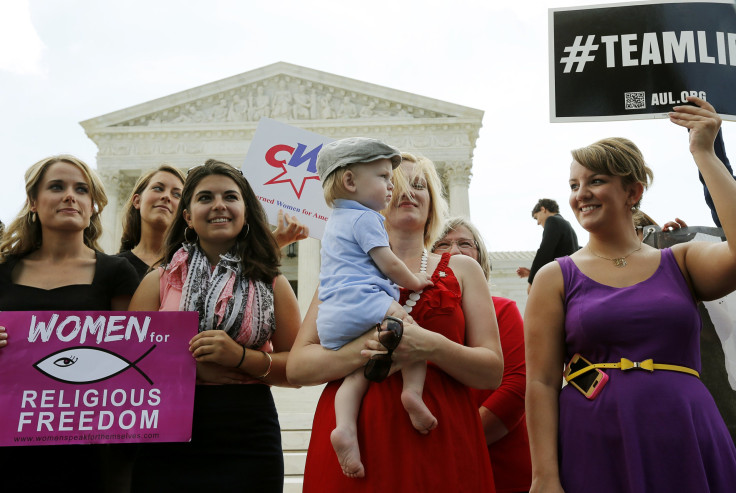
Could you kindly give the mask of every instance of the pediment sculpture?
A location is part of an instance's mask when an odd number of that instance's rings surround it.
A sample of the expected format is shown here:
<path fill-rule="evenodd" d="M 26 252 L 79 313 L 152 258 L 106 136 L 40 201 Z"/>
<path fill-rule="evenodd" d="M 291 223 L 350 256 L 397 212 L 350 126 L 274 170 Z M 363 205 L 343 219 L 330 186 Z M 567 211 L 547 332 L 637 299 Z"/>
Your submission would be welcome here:
<path fill-rule="evenodd" d="M 280 75 L 207 96 L 119 123 L 112 126 L 165 126 L 169 125 L 247 122 L 257 122 L 262 116 L 282 120 L 378 119 L 395 118 L 447 118 L 455 116 L 380 98 L 348 89 L 331 86 L 296 77 Z"/>

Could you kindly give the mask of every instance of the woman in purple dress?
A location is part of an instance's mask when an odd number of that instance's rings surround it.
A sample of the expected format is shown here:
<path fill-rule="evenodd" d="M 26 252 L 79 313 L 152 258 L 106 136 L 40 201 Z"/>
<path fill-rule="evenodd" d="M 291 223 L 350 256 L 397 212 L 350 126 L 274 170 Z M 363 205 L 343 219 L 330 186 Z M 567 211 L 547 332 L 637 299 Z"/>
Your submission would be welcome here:
<path fill-rule="evenodd" d="M 736 450 L 713 400 L 700 380 L 699 317 L 695 301 L 717 299 L 736 289 L 736 249 L 731 241 L 717 244 L 690 242 L 660 251 L 641 243 L 633 226 L 632 215 L 653 176 L 636 145 L 626 139 L 610 138 L 573 152 L 570 176 L 570 205 L 580 224 L 590 233 L 589 242 L 582 250 L 545 266 L 534 280 L 526 310 L 527 414 L 533 465 L 532 492 L 732 492 L 736 486 Z M 697 98 L 687 98 L 697 106 L 677 106 L 670 115 L 671 122 L 690 129 L 690 151 L 713 196 L 728 239 L 736 238 L 736 185 L 714 153 L 713 142 L 721 122 L 711 105 Z M 565 374 L 569 384 L 560 391 L 562 365 L 574 366 Z"/>

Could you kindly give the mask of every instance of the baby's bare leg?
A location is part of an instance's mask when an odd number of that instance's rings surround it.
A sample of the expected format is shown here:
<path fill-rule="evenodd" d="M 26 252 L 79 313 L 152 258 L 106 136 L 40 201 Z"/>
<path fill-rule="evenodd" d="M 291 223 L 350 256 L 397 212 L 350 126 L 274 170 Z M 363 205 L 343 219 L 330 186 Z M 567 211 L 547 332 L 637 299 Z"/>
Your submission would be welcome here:
<path fill-rule="evenodd" d="M 360 460 L 360 453 L 357 432 L 357 419 L 363 397 L 370 383 L 363 375 L 363 369 L 359 368 L 345 378 L 335 396 L 336 427 L 331 434 L 331 441 L 344 474 L 352 478 L 361 478 L 365 476 L 364 466 Z"/>
<path fill-rule="evenodd" d="M 425 435 L 438 426 L 438 422 L 424 402 L 422 396 L 424 383 L 426 375 L 426 362 L 419 362 L 402 368 L 403 387 L 401 398 L 402 403 L 410 418 L 413 426 L 416 430 Z"/>

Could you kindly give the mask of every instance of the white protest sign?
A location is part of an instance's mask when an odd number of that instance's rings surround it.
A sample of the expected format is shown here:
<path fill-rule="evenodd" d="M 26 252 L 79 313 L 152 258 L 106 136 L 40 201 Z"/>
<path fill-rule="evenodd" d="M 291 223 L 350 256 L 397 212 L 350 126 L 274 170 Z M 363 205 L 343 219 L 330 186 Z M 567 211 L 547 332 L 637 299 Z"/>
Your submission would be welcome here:
<path fill-rule="evenodd" d="M 242 168 L 243 172 L 264 208 L 271 224 L 277 224 L 277 217 L 279 209 L 292 216 L 309 228 L 311 237 L 321 240 L 327 220 L 332 210 L 325 203 L 321 184 L 317 171 L 317 156 L 323 145 L 336 140 L 267 118 L 261 118 Z"/>

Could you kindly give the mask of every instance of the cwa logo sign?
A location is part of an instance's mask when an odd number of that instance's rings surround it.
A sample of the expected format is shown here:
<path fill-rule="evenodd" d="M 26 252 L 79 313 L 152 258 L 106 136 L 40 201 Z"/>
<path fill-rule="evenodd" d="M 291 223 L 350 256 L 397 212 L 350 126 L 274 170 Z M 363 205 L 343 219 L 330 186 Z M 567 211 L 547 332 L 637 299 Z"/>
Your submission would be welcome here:
<path fill-rule="evenodd" d="M 271 166 L 282 171 L 272 179 L 266 182 L 264 185 L 272 185 L 282 183 L 286 183 L 290 184 L 297 198 L 301 198 L 304 187 L 307 180 L 319 180 L 316 163 L 318 154 L 322 147 L 322 143 L 308 151 L 308 146 L 302 143 L 297 143 L 297 148 L 284 144 L 279 144 L 275 145 L 268 150 L 265 155 L 265 161 Z M 288 160 L 279 158 L 283 155 L 288 156 Z"/>
<path fill-rule="evenodd" d="M 279 209 L 309 227 L 311 237 L 321 239 L 326 222 L 332 210 L 326 205 L 320 180 L 317 171 L 317 159 L 323 145 L 334 140 L 330 138 L 267 118 L 261 118 L 242 168 L 244 174 L 264 208 L 271 224 L 276 225 Z"/>
<path fill-rule="evenodd" d="M 673 105 L 685 103 L 688 95 L 706 96 L 726 119 L 736 119 L 736 103 L 730 95 L 736 83 L 736 12 L 733 1 L 707 2 L 696 0 L 688 2 L 658 2 L 558 9 L 550 9 L 550 112 L 552 121 L 580 121 L 634 119 L 664 117 Z"/>

